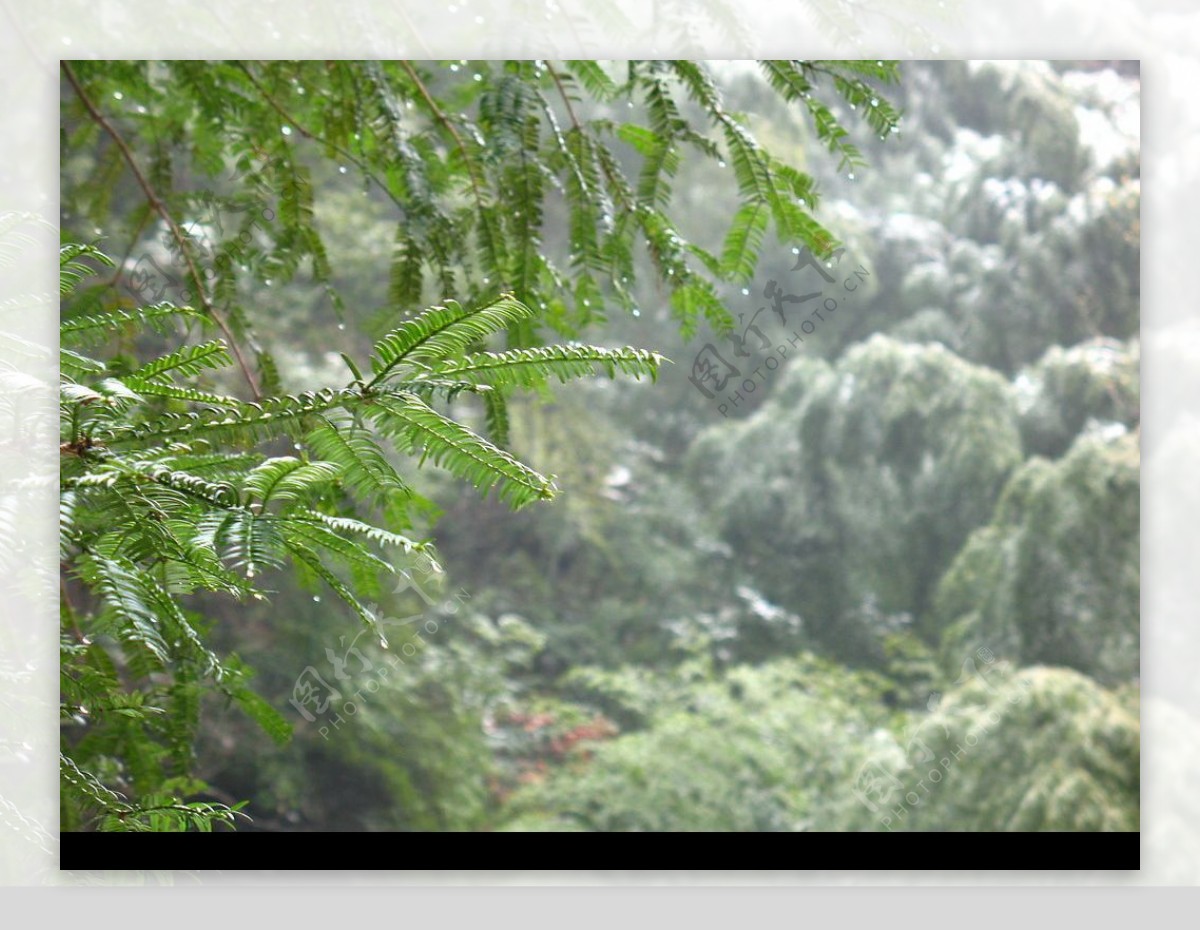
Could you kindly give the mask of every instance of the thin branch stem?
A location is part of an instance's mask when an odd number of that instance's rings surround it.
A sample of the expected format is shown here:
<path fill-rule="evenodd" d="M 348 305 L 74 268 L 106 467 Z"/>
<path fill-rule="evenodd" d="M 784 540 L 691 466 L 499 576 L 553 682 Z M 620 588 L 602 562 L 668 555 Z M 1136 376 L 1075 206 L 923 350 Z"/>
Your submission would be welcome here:
<path fill-rule="evenodd" d="M 255 399 L 260 400 L 262 395 L 254 375 L 245 360 L 227 320 L 209 299 L 205 291 L 202 277 L 189 251 L 186 237 L 166 207 L 165 203 L 150 183 L 138 165 L 130 148 L 116 128 L 101 114 L 88 96 L 68 63 L 64 61 L 60 63 L 64 74 L 93 120 L 113 139 L 138 184 L 153 209 L 167 225 L 182 255 L 195 288 L 197 296 L 204 310 L 214 321 L 226 339 L 241 371 Z"/>
<path fill-rule="evenodd" d="M 414 83 L 431 113 L 452 138 L 463 158 L 476 199 L 482 211 L 484 199 L 478 176 L 478 168 L 460 134 L 452 122 L 440 108 L 415 70 L 408 61 L 402 59 L 399 63 L 404 69 Z"/>
<path fill-rule="evenodd" d="M 582 126 L 576 115 L 562 80 L 560 76 L 548 60 L 544 62 L 548 72 L 551 76 L 565 105 L 567 111 L 573 125 L 576 130 L 581 130 Z"/>
<path fill-rule="evenodd" d="M 350 162 L 366 177 L 378 186 L 404 215 L 408 212 L 405 204 L 396 197 L 385 183 L 381 180 L 355 155 L 338 145 L 316 134 L 303 125 L 277 101 L 257 79 L 244 63 L 236 61 L 236 66 L 241 70 L 262 97 L 280 117 L 293 127 L 301 136 L 325 146 Z"/>

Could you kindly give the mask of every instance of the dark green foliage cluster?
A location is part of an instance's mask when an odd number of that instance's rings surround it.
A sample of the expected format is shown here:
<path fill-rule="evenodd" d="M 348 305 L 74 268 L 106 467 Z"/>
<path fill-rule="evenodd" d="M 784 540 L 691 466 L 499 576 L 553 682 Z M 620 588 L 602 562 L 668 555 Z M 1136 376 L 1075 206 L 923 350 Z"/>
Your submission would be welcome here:
<path fill-rule="evenodd" d="M 329 588 L 383 641 L 378 619 L 362 600 L 382 596 L 381 578 L 398 570 L 385 549 L 408 555 L 426 547 L 404 534 L 354 518 L 354 505 L 379 504 L 394 525 L 408 526 L 406 502 L 414 494 L 373 437 L 388 437 L 397 451 L 419 456 L 515 507 L 552 496 L 552 481 L 430 405 L 426 400 L 506 384 L 531 386 L 550 376 L 563 380 L 602 372 L 655 376 L 660 358 L 646 350 L 548 347 L 472 355 L 465 349 L 533 314 L 526 306 L 506 295 L 479 308 L 437 307 L 412 317 L 375 344 L 369 381 L 348 358 L 354 381 L 342 388 L 248 402 L 210 391 L 200 380 L 206 371 L 232 363 L 221 340 L 185 346 L 127 372 L 77 351 L 99 327 L 101 316 L 68 316 L 63 332 L 61 545 L 64 568 L 63 716 L 85 731 L 63 756 L 64 810 L 76 820 L 96 808 L 102 828 L 182 829 L 232 820 L 231 808 L 171 802 L 172 793 L 197 794 L 205 785 L 187 777 L 202 698 L 213 690 L 233 700 L 277 740 L 287 741 L 292 728 L 276 710 L 248 687 L 240 662 L 221 660 L 206 644 L 203 617 L 184 608 L 181 596 L 213 591 L 240 600 L 267 596 L 258 578 L 284 566 Z M 84 276 L 84 258 L 111 266 L 108 257 L 87 245 L 63 247 L 63 296 L 68 296 Z M 283 440 L 308 443 L 315 456 L 273 455 L 262 449 Z M 129 786 L 139 804 L 125 802 L 79 762 Z M 151 309 L 158 321 L 192 314 L 161 303 Z M 70 589 L 85 591 L 86 604 L 75 608 Z M 145 323 L 146 315 L 136 311 L 120 315 Z"/>
<path fill-rule="evenodd" d="M 944 578 L 938 593 L 937 615 L 947 627 L 946 647 L 957 655 L 987 641 L 1026 663 L 1074 667 L 1111 686 L 1129 681 L 1139 674 L 1139 457 L 1135 437 L 1126 434 L 1116 439 L 1084 434 L 1059 462 L 1033 459 L 1013 476 L 997 507 L 994 519 L 974 533 Z"/>
<path fill-rule="evenodd" d="M 290 634 L 318 655 L 325 642 L 345 643 L 351 626 L 288 632 L 263 610 L 290 610 L 330 592 L 370 632 L 363 668 L 414 640 L 387 630 L 385 612 L 404 602 L 389 585 L 432 561 L 428 535 L 437 511 L 420 465 L 431 465 L 513 509 L 554 496 L 556 483 L 511 452 L 511 400 L 589 375 L 657 377 L 663 357 L 650 349 L 591 346 L 576 339 L 614 307 L 638 312 L 634 281 L 657 280 L 681 330 L 732 325 L 715 288 L 753 274 L 769 224 L 779 238 L 827 256 L 837 242 L 813 217 L 818 195 L 811 177 L 758 142 L 705 66 L 685 61 L 582 62 L 174 62 L 63 63 L 62 442 L 62 828 L 180 830 L 234 827 L 244 805 L 222 785 L 255 785 L 264 774 L 213 737 L 212 714 L 240 733 L 235 707 L 283 747 L 293 734 L 277 695 L 297 669 L 256 660 L 260 680 L 239 655 Z M 396 805 L 369 818 L 317 804 L 281 769 L 274 804 L 366 827 L 457 829 L 481 825 L 492 796 L 480 787 L 492 756 L 477 727 L 480 713 L 512 690 L 505 675 L 528 665 L 537 636 L 516 618 L 494 621 L 473 614 L 388 681 L 350 751 L 282 748 L 280 760 L 323 755 L 330 768 Z M 859 108 L 871 130 L 886 135 L 899 118 L 878 87 L 897 79 L 896 63 L 773 61 L 759 64 L 782 100 L 811 115 L 819 138 L 847 167 L 863 159 L 826 101 L 837 98 Z M 726 168 L 740 206 L 715 248 L 685 233 L 675 212 L 672 185 L 687 152 Z M 321 360 L 308 368 L 293 355 L 297 344 Z M 329 352 L 329 319 L 338 320 L 337 350 Z M 386 756 L 375 750 L 400 743 L 407 751 Z M 572 341 L 545 345 L 547 331 Z"/>
<path fill-rule="evenodd" d="M 1001 485 L 1021 458 L 1020 437 L 1006 383 L 995 373 L 971 365 L 938 344 L 901 343 L 878 335 L 849 349 L 833 368 L 818 359 L 792 365 L 780 380 L 772 397 L 748 419 L 702 433 L 693 446 L 688 467 L 724 516 L 721 533 L 772 599 L 810 618 L 812 632 L 837 654 L 849 657 L 871 648 L 873 622 L 886 617 L 905 623 L 927 611 L 934 586 L 972 529 L 988 519 Z"/>

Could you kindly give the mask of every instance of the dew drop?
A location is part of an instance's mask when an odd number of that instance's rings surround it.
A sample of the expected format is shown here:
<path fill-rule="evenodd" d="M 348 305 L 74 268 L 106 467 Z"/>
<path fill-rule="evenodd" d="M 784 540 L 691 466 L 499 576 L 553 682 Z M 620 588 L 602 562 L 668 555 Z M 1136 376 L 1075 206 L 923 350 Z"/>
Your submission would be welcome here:
<path fill-rule="evenodd" d="M 852 172 L 848 174 L 848 179 L 850 180 L 854 180 L 856 175 Z"/>
<path fill-rule="evenodd" d="M 721 168 L 725 168 L 727 163 L 723 160 L 719 160 L 718 163 L 718 167 Z"/>
<path fill-rule="evenodd" d="M 482 75 L 479 73 L 475 73 L 473 76 L 473 80 L 476 82 L 482 82 Z"/>
<path fill-rule="evenodd" d="M 312 598 L 313 602 L 318 603 L 322 600 L 321 599 L 319 595 L 314 595 Z"/>
<path fill-rule="evenodd" d="M 348 169 L 347 167 L 343 165 L 344 166 L 339 166 L 339 173 L 344 174 L 348 173 Z"/>
<path fill-rule="evenodd" d="M 878 98 L 872 98 L 870 102 L 871 107 L 876 107 L 880 104 Z"/>
<path fill-rule="evenodd" d="M 346 327 L 347 326 L 343 323 L 338 323 L 337 326 L 338 330 L 343 331 L 345 331 Z"/>
<path fill-rule="evenodd" d="M 385 637 L 381 635 L 379 639 L 379 643 L 380 647 L 384 649 L 388 649 L 389 645 L 388 641 Z"/>
<path fill-rule="evenodd" d="M 791 251 L 792 251 L 792 253 L 797 255 L 800 253 L 800 249 L 797 247 L 793 247 Z"/>
<path fill-rule="evenodd" d="M 751 291 L 747 288 L 743 287 L 741 290 L 742 295 L 745 296 L 749 296 L 750 292 Z"/>
<path fill-rule="evenodd" d="M 292 134 L 292 129 L 288 126 L 284 126 L 280 129 L 283 135 L 288 136 Z"/>
<path fill-rule="evenodd" d="M 122 100 L 124 96 L 122 92 L 118 91 L 114 91 L 112 97 L 117 100 Z"/>
<path fill-rule="evenodd" d="M 455 64 L 451 64 L 449 69 L 453 72 L 457 72 L 459 69 L 459 65 Z"/>
<path fill-rule="evenodd" d="M 632 315 L 635 317 L 640 317 L 641 313 L 640 309 L 636 308 L 632 310 Z"/>
<path fill-rule="evenodd" d="M 140 114 L 145 114 L 147 111 L 146 107 L 142 105 L 138 105 L 135 110 Z"/>

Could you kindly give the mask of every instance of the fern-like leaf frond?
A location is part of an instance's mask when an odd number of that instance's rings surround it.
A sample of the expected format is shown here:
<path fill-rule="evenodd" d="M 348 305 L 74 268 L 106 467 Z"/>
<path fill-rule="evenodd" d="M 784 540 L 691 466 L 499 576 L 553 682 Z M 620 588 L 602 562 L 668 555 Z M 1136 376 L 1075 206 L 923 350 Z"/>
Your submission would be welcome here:
<path fill-rule="evenodd" d="M 621 373 L 638 378 L 645 376 L 655 380 L 663 357 L 654 352 L 632 348 L 610 349 L 593 346 L 548 346 L 500 353 L 478 353 L 438 366 L 434 375 L 496 385 L 534 387 L 553 377 L 562 382 L 602 373 L 612 378 Z"/>
<path fill-rule="evenodd" d="M 466 480 L 483 493 L 496 486 L 500 498 L 516 508 L 535 500 L 552 498 L 554 493 L 553 480 L 528 467 L 464 426 L 443 416 L 413 394 L 399 392 L 394 395 L 377 400 L 370 408 L 372 417 L 383 432 L 391 437 L 402 450 L 422 457 L 444 467 L 457 477 Z"/>
<path fill-rule="evenodd" d="M 510 295 L 504 295 L 492 303 L 471 310 L 456 302 L 429 309 L 393 330 L 375 345 L 372 366 L 375 376 L 369 387 L 380 383 L 402 362 L 420 362 L 436 361 L 462 352 L 473 343 L 533 316 L 533 311 Z"/>

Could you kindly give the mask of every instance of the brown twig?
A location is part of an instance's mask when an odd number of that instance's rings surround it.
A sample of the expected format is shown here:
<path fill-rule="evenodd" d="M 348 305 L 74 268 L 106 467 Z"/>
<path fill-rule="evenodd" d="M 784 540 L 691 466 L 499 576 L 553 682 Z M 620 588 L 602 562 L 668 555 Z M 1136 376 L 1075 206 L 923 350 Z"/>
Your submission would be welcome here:
<path fill-rule="evenodd" d="M 228 322 L 212 303 L 205 292 L 202 278 L 189 252 L 186 237 L 167 209 L 165 203 L 152 186 L 138 165 L 130 148 L 116 128 L 100 113 L 86 93 L 67 61 L 60 62 L 64 74 L 93 120 L 113 139 L 152 208 L 167 225 L 182 255 L 196 290 L 197 296 L 204 310 L 214 321 L 224 336 L 256 400 L 260 400 L 262 396 L 258 384 L 244 358 Z"/>
<path fill-rule="evenodd" d="M 564 84 L 559 74 L 548 60 L 543 60 L 544 65 L 552 78 L 562 99 L 575 131 L 582 136 L 585 132 L 583 125 L 577 117 Z M 620 179 L 614 176 L 611 166 L 601 158 L 596 160 L 612 190 L 615 199 L 620 201 L 627 210 L 632 208 L 623 194 Z M 548 108 L 550 103 L 543 98 L 544 106 Z"/>
<path fill-rule="evenodd" d="M 246 65 L 240 61 L 235 63 L 262 97 L 282 119 L 295 128 L 301 136 L 325 146 L 350 162 L 366 177 L 377 185 L 384 193 L 405 215 L 408 211 L 404 203 L 397 198 L 383 181 L 378 178 L 360 159 L 340 146 L 316 134 L 304 126 L 290 113 L 282 107 L 256 78 Z"/>
<path fill-rule="evenodd" d="M 575 113 L 564 85 L 558 73 L 547 59 L 544 63 L 555 84 L 564 103 L 573 125 L 576 130 L 582 130 L 581 125 Z"/>
<path fill-rule="evenodd" d="M 438 105 L 408 60 L 400 60 L 399 62 L 416 86 L 432 115 L 444 128 L 454 141 L 462 156 L 479 211 L 480 222 L 485 227 L 489 243 L 486 247 L 491 254 L 491 260 L 498 266 L 494 243 L 499 241 L 485 208 L 485 200 L 481 183 L 482 174 L 457 129 Z"/>
<path fill-rule="evenodd" d="M 440 108 L 415 70 L 407 60 L 398 61 L 416 86 L 432 115 L 444 128 L 451 137 L 462 155 L 475 196 L 481 210 L 484 205 L 484 198 L 478 179 L 478 168 L 461 136 L 451 121 Z"/>

